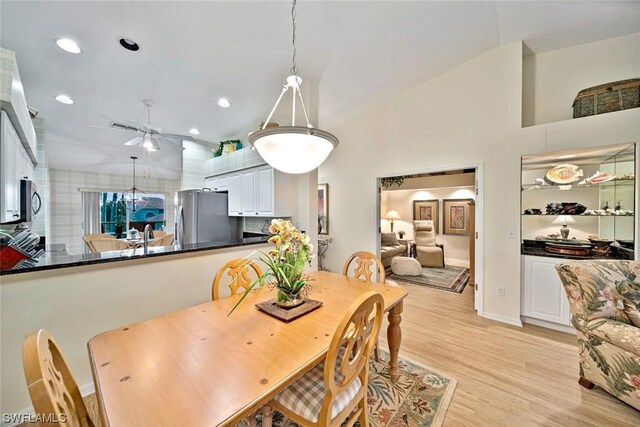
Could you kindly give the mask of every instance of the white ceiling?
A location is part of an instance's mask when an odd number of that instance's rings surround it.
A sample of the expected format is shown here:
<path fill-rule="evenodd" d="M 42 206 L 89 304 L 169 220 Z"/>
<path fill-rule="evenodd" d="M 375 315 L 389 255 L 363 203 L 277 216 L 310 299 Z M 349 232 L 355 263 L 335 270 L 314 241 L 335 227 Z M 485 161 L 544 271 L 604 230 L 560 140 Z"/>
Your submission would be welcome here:
<path fill-rule="evenodd" d="M 52 167 L 130 174 L 129 156 L 139 151 L 122 145 L 129 137 L 114 131 L 90 128 L 88 124 L 107 126 L 110 121 L 145 120 L 142 99 L 153 99 L 152 124 L 169 133 L 186 133 L 191 126 L 201 129 L 201 139 L 214 142 L 241 135 L 264 120 L 289 72 L 291 51 L 290 3 L 286 1 L 186 2 L 149 1 L 145 2 L 28 2 L 2 0 L 0 45 L 15 51 L 29 104 L 47 121 L 49 163 Z M 408 89 L 500 45 L 522 40 L 536 53 L 640 31 L 640 2 L 488 2 L 410 2 L 398 1 L 314 2 L 301 0 L 298 4 L 298 64 L 301 75 L 311 86 L 321 127 L 330 127 L 390 97 L 395 92 Z M 180 153 L 165 147 L 145 161 L 153 176 L 178 177 L 180 170 Z M 73 37 L 84 51 L 79 56 L 63 52 L 53 42 L 58 37 Z M 137 54 L 125 50 L 116 43 L 122 35 L 137 41 L 142 48 Z M 52 98 L 62 92 L 77 101 L 72 106 L 60 104 Z M 216 106 L 218 97 L 228 97 L 233 105 L 228 110 Z"/>

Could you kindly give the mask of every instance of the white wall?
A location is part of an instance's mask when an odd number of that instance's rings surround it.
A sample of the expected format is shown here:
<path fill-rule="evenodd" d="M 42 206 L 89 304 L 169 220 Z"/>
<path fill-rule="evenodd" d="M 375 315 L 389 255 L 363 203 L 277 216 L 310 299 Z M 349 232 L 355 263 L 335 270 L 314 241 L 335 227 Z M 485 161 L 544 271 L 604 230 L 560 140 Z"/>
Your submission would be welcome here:
<path fill-rule="evenodd" d="M 569 119 L 573 117 L 572 103 L 578 92 L 583 89 L 615 81 L 640 77 L 640 32 L 630 35 L 537 54 L 524 56 L 523 105 L 523 125 L 527 126 Z"/>
<path fill-rule="evenodd" d="M 246 256 L 258 249 L 265 251 L 268 245 L 251 246 L 173 255 L 112 263 L 3 276 L 0 288 L 0 332 L 1 337 L 0 366 L 2 377 L 0 392 L 2 396 L 0 413 L 13 413 L 31 406 L 23 372 L 21 354 L 24 337 L 40 328 L 48 329 L 56 339 L 79 385 L 91 384 L 92 380 L 86 344 L 90 338 L 102 332 L 205 302 L 211 300 L 211 284 L 217 270 L 229 260 Z"/>
<path fill-rule="evenodd" d="M 460 165 L 483 163 L 484 243 L 484 275 L 478 279 L 484 286 L 484 315 L 515 323 L 520 322 L 520 236 L 507 237 L 507 229 L 520 230 L 520 158 L 522 154 L 588 146 L 597 146 L 636 141 L 640 133 L 640 109 L 636 109 L 525 128 L 521 128 L 522 92 L 522 44 L 515 43 L 494 49 L 423 84 L 396 96 L 356 117 L 330 129 L 341 141 L 339 146 L 319 170 L 319 181 L 330 183 L 331 228 L 334 239 L 323 263 L 330 269 L 337 271 L 349 254 L 357 250 L 376 251 L 376 176 L 400 176 L 408 171 L 441 170 Z M 504 296 L 497 296 L 499 286 L 507 289 Z M 572 50 L 565 50 L 565 55 L 571 55 Z M 640 62 L 635 74 L 640 75 Z"/>
<path fill-rule="evenodd" d="M 50 219 L 50 186 L 48 164 L 46 153 L 46 144 L 47 138 L 45 121 L 41 118 L 34 118 L 32 120 L 36 134 L 37 142 L 37 152 L 36 154 L 38 163 L 35 168 L 35 183 L 37 187 L 37 191 L 41 198 L 41 211 L 35 216 L 31 226 L 31 230 L 41 236 L 46 236 L 48 244 L 52 243 L 49 241 Z"/>
<path fill-rule="evenodd" d="M 74 254 L 84 253 L 81 193 L 78 189 L 91 189 L 95 191 L 124 191 L 132 187 L 132 176 L 57 169 L 50 169 L 51 224 L 48 243 L 65 243 L 69 253 Z M 136 186 L 146 193 L 163 193 L 166 197 L 165 215 L 167 230 L 173 230 L 175 208 L 174 197 L 175 192 L 179 189 L 180 181 L 158 178 L 144 178 L 138 175 L 136 179 Z"/>
<path fill-rule="evenodd" d="M 210 148 L 201 143 L 188 141 L 183 141 L 182 164 L 181 189 L 199 189 L 204 187 L 206 174 L 205 165 L 207 160 L 212 159 L 212 152 Z"/>
<path fill-rule="evenodd" d="M 446 261 L 454 261 L 465 263 L 469 263 L 469 236 L 443 234 L 443 199 L 475 199 L 475 187 L 467 187 L 465 188 L 427 188 L 420 190 L 403 190 L 383 191 L 381 201 L 381 218 L 391 209 L 396 210 L 400 216 L 402 220 L 394 220 L 394 233 L 403 230 L 407 232 L 404 238 L 408 240 L 413 239 L 413 200 L 439 199 L 439 216 L 438 233 L 435 240 L 439 243 L 444 244 Z M 390 232 L 390 221 L 382 219 L 381 224 L 382 232 Z"/>

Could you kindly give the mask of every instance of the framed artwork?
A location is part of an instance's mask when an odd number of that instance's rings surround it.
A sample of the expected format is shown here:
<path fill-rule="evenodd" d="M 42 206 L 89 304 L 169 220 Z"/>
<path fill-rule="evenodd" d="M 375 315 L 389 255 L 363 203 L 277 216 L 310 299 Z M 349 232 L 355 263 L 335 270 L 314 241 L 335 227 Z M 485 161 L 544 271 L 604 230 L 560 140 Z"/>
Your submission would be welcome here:
<path fill-rule="evenodd" d="M 469 203 L 473 199 L 443 199 L 443 219 L 444 221 L 443 234 L 462 235 L 469 235 Z"/>
<path fill-rule="evenodd" d="M 413 220 L 433 220 L 436 234 L 439 234 L 439 199 L 435 199 L 431 200 L 413 200 Z"/>
<path fill-rule="evenodd" d="M 318 184 L 318 234 L 328 235 L 328 229 L 329 219 L 328 184 Z"/>

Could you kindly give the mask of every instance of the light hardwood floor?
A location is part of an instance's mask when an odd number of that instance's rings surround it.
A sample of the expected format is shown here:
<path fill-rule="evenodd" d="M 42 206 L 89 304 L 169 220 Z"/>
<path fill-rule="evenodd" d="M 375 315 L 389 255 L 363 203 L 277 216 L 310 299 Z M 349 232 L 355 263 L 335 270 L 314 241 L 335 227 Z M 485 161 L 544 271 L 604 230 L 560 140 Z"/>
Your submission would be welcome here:
<path fill-rule="evenodd" d="M 578 356 L 575 336 L 535 326 L 517 327 L 478 317 L 473 309 L 473 289 L 467 285 L 462 295 L 413 285 L 406 285 L 409 293 L 405 300 L 401 326 L 403 334 L 400 355 L 422 363 L 457 379 L 458 383 L 444 426 L 640 426 L 640 412 L 613 397 L 597 387 L 589 391 L 578 385 Z M 386 349 L 386 343 L 381 343 L 381 349 Z"/>

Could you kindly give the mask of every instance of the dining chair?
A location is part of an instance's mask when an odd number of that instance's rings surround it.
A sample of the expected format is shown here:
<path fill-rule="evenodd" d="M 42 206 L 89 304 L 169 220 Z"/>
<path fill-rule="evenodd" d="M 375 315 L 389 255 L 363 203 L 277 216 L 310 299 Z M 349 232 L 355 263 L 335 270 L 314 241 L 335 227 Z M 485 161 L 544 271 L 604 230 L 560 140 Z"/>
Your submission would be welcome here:
<path fill-rule="evenodd" d="M 115 237 L 109 234 L 101 233 L 97 233 L 93 234 L 88 234 L 83 236 L 83 239 L 88 249 L 89 249 L 90 253 L 96 253 L 95 247 L 93 246 L 92 241 L 96 239 L 115 239 Z"/>
<path fill-rule="evenodd" d="M 374 276 L 376 273 L 378 278 L 377 282 L 381 283 L 385 283 L 385 270 L 383 265 L 379 258 L 375 254 L 365 251 L 359 251 L 352 254 L 345 263 L 343 269 L 343 275 L 350 276 L 351 271 L 351 276 L 366 281 L 375 282 Z M 352 270 L 352 265 L 355 261 L 355 266 Z"/>
<path fill-rule="evenodd" d="M 237 294 L 240 288 L 248 289 L 255 280 L 262 276 L 262 272 L 258 265 L 253 261 L 244 258 L 234 259 L 226 263 L 217 273 L 212 284 L 212 299 L 217 300 L 220 296 L 218 289 L 223 278 L 225 271 L 231 279 L 230 284 L 229 282 L 230 295 L 234 295 Z M 250 278 L 255 273 L 255 278 Z"/>
<path fill-rule="evenodd" d="M 347 260 L 343 268 L 343 276 L 350 276 L 351 266 L 355 261 L 355 267 L 352 271 L 353 277 L 369 282 L 373 282 L 374 275 L 377 274 L 379 283 L 385 283 L 386 276 L 384 267 L 380 259 L 375 254 L 365 251 L 359 251 L 352 254 Z M 377 339 L 374 349 L 374 360 L 378 363 L 380 359 Z M 394 281 L 391 285 L 396 285 Z M 375 264 L 375 272 L 373 269 Z"/>
<path fill-rule="evenodd" d="M 155 247 L 168 246 L 172 245 L 174 240 L 174 234 L 167 234 L 163 236 L 155 239 L 149 242 L 149 246 Z M 155 231 L 154 234 L 155 236 Z"/>
<path fill-rule="evenodd" d="M 50 420 L 55 417 L 56 422 L 51 424 L 88 427 L 101 426 L 101 421 L 96 407 L 88 406 L 96 411 L 90 415 L 88 407 L 82 397 L 76 382 L 59 348 L 50 333 L 43 328 L 36 332 L 27 336 L 24 341 L 22 354 L 24 371 L 29 393 L 36 413 L 42 420 Z"/>
<path fill-rule="evenodd" d="M 113 239 L 103 238 L 101 239 L 94 239 L 90 242 L 94 248 L 96 253 L 103 252 L 131 249 L 132 247 L 129 243 L 118 239 Z"/>
<path fill-rule="evenodd" d="M 263 409 L 263 427 L 269 427 L 271 423 L 270 415 L 272 407 L 299 425 L 308 426 L 339 426 L 344 423 L 350 426 L 358 419 L 360 426 L 368 426 L 367 384 L 369 367 L 369 358 L 374 346 L 382 321 L 384 302 L 381 293 L 369 291 L 357 299 L 347 311 L 332 338 L 326 358 L 280 393 Z"/>
<path fill-rule="evenodd" d="M 157 239 L 158 238 L 160 238 L 164 237 L 168 234 L 167 231 L 157 230 L 153 230 L 154 237 Z"/>

